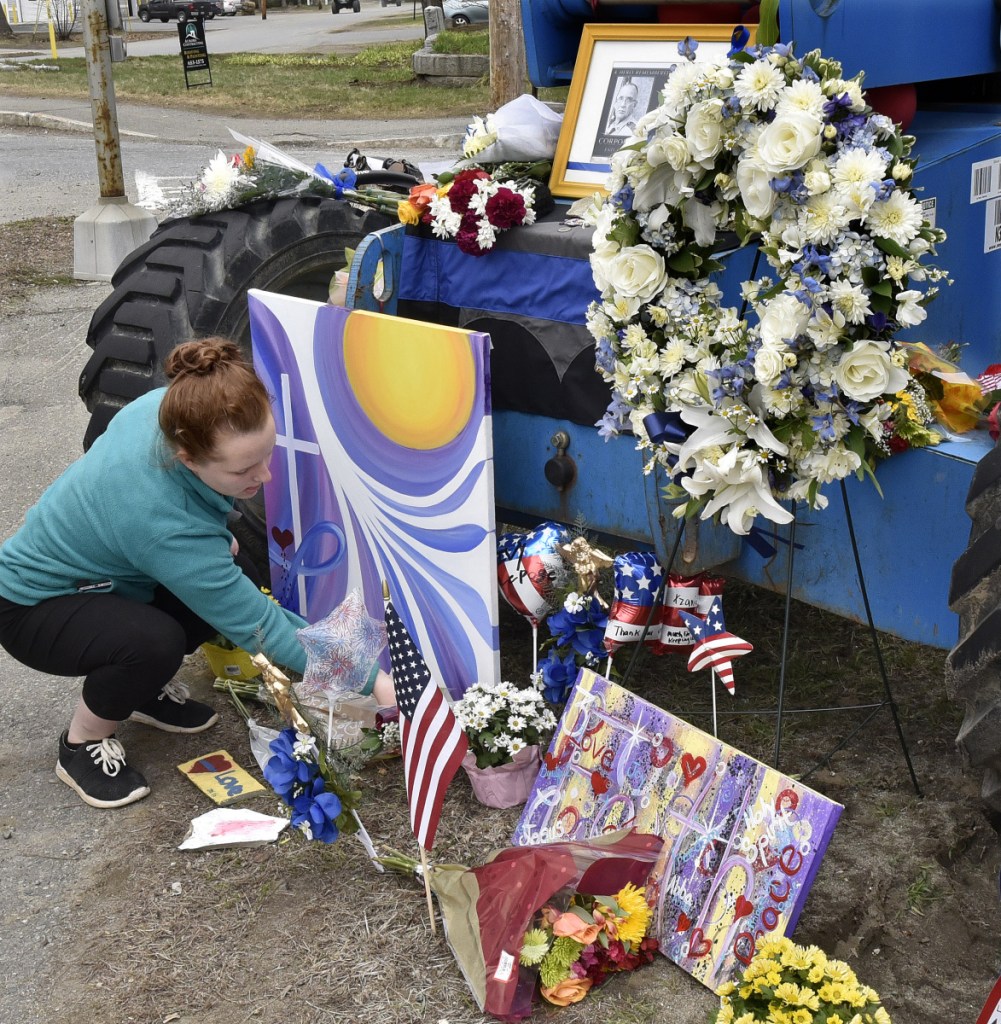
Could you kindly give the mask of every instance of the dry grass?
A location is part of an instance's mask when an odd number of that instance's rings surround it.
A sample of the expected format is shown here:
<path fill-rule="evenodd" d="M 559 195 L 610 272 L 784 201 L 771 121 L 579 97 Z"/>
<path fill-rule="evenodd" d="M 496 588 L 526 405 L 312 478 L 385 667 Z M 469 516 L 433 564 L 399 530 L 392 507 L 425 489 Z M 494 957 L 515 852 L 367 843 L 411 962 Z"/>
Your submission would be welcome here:
<path fill-rule="evenodd" d="M 36 287 L 73 282 L 73 217 L 43 218 L 0 224 L 0 312 L 24 298 L 29 291 Z"/>

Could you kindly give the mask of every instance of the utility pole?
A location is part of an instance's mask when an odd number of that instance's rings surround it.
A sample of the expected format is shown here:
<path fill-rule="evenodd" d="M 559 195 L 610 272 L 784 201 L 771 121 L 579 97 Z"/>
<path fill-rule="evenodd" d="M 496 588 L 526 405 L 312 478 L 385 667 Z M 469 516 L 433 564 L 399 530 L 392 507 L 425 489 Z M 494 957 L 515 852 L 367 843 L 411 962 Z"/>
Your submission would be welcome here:
<path fill-rule="evenodd" d="M 489 31 L 491 106 L 493 111 L 526 92 L 527 76 L 527 66 L 522 25 L 520 0 L 490 0 Z"/>
<path fill-rule="evenodd" d="M 125 191 L 112 73 L 107 9 L 104 0 L 82 0 L 83 30 L 96 149 L 100 197 L 95 205 L 76 218 L 74 225 L 74 277 L 80 279 L 110 281 L 115 270 L 127 255 L 149 238 L 156 226 L 155 216 L 129 203 Z M 118 16 L 118 0 L 108 0 L 114 7 L 114 14 Z"/>

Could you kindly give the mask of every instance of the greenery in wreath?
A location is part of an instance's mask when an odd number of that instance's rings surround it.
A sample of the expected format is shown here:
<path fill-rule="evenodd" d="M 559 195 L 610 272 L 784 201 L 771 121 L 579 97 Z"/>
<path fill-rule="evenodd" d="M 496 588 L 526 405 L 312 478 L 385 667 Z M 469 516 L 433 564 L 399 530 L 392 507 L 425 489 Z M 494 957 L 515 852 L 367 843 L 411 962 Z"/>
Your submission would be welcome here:
<path fill-rule="evenodd" d="M 591 266 L 602 298 L 587 310 L 599 371 L 613 387 L 613 400 L 600 426 L 605 436 L 631 429 L 648 454 L 647 473 L 660 464 L 676 477 L 668 496 L 682 499 L 675 515 L 719 516 L 735 533 L 747 533 L 757 514 L 781 524 L 793 518 L 784 501 L 825 507 L 824 484 L 871 471 L 876 461 L 906 447 L 937 443 L 928 402 L 894 334 L 922 322 L 943 272 L 925 263 L 945 234 L 926 223 L 912 189 L 911 138 L 866 104 L 859 77 L 845 80 L 840 65 L 814 51 L 798 60 L 789 44 L 735 50 L 718 62 L 695 60 L 696 43 L 689 39 L 678 46 L 684 57 L 666 81 L 661 105 L 639 120 L 635 139 L 613 156 L 608 199 L 593 202 L 585 217 L 595 226 Z M 722 266 L 713 256 L 718 236 L 727 231 L 745 243 L 757 237 L 768 272 L 742 285 L 753 318 L 725 305 L 711 274 Z"/>

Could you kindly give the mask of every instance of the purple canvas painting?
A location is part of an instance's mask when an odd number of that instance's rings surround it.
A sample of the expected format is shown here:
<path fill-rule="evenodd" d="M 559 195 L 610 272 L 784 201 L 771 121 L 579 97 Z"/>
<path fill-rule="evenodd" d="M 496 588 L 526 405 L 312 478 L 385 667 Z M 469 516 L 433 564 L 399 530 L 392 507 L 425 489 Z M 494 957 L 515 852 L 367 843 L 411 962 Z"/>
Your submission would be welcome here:
<path fill-rule="evenodd" d="M 792 932 L 843 807 L 590 671 L 582 670 L 512 839 L 514 846 L 583 838 L 626 826 L 661 836 L 665 843 L 651 876 L 648 894 L 654 909 L 654 931 L 663 953 L 713 991 L 741 974 L 762 935 Z"/>
<path fill-rule="evenodd" d="M 454 698 L 477 680 L 492 681 L 499 677 L 499 659 L 488 335 L 338 307 L 252 290 L 249 303 L 255 366 L 272 395 L 278 438 L 265 497 L 273 594 L 282 603 L 314 623 L 332 612 L 355 587 L 361 589 L 369 615 L 383 618 L 382 580 L 387 582 L 393 602 L 430 667 Z"/>

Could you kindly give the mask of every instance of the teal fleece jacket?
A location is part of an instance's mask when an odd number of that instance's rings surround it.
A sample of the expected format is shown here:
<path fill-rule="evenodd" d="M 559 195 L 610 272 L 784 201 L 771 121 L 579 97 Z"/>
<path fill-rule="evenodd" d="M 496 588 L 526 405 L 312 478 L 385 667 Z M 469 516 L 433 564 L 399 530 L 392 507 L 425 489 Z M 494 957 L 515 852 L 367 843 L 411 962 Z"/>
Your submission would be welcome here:
<path fill-rule="evenodd" d="M 302 674 L 306 655 L 295 633 L 307 623 L 260 592 L 233 561 L 227 518 L 234 500 L 211 489 L 172 456 L 159 427 L 158 412 L 165 389 L 157 389 L 139 398 L 120 411 L 86 454 L 59 476 L 29 511 L 20 530 L 0 547 L 0 594 L 14 603 L 31 606 L 51 597 L 76 593 L 80 585 L 110 583 L 106 591 L 143 603 L 151 602 L 155 586 L 160 583 L 222 635 L 251 653 L 261 649 L 273 661 Z"/>

